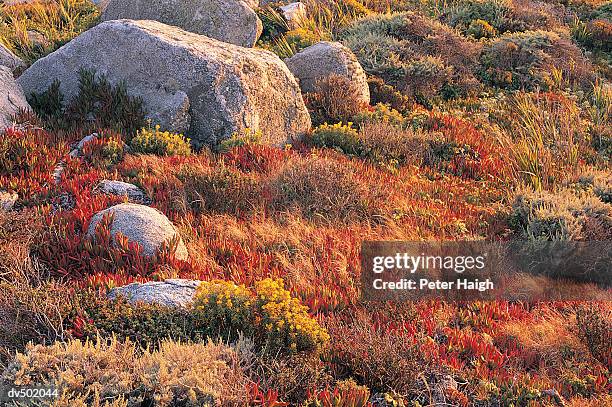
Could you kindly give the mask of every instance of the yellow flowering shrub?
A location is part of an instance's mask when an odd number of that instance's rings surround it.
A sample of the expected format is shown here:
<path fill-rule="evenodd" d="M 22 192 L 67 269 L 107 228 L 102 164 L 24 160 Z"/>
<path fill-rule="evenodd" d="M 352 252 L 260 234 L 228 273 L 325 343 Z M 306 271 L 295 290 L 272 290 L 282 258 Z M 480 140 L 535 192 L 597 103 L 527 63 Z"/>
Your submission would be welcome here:
<path fill-rule="evenodd" d="M 154 129 L 148 128 L 143 128 L 137 132 L 136 136 L 131 141 L 130 145 L 135 153 L 146 154 L 152 154 L 164 156 L 179 155 L 187 156 L 191 154 L 190 140 L 185 138 L 182 134 L 177 134 L 165 131 L 161 131 L 158 124 Z"/>
<path fill-rule="evenodd" d="M 193 306 L 199 320 L 206 321 L 207 331 L 208 336 L 220 336 L 233 338 L 237 336 L 238 332 L 242 332 L 249 335 L 253 334 L 253 315 L 252 311 L 253 295 L 250 290 L 242 285 L 237 285 L 231 282 L 217 280 L 208 282 L 202 282 L 199 286 L 196 293 Z"/>
<path fill-rule="evenodd" d="M 259 130 L 254 130 L 247 128 L 241 131 L 233 133 L 230 138 L 222 141 L 219 145 L 218 150 L 221 152 L 226 152 L 236 147 L 241 147 L 249 145 L 254 145 L 261 144 L 263 137 L 263 133 Z"/>
<path fill-rule="evenodd" d="M 320 326 L 317 321 L 308 314 L 308 308 L 300 303 L 298 299 L 292 298 L 289 291 L 284 288 L 284 281 L 280 279 L 275 280 L 269 278 L 256 283 L 255 288 L 257 299 L 256 304 L 261 320 L 260 324 L 267 343 L 273 348 L 288 349 L 292 351 L 317 350 L 323 347 L 329 341 L 329 334 Z"/>
<path fill-rule="evenodd" d="M 206 321 L 206 333 L 211 337 L 235 338 L 239 331 L 253 337 L 259 345 L 273 351 L 299 352 L 320 350 L 329 340 L 329 335 L 308 312 L 308 308 L 301 304 L 297 298 L 292 298 L 289 291 L 284 288 L 284 283 L 282 279 L 277 280 L 269 278 L 256 283 L 254 292 L 243 286 L 224 281 L 204 282 L 198 287 L 194 301 L 193 310 L 201 321 Z"/>

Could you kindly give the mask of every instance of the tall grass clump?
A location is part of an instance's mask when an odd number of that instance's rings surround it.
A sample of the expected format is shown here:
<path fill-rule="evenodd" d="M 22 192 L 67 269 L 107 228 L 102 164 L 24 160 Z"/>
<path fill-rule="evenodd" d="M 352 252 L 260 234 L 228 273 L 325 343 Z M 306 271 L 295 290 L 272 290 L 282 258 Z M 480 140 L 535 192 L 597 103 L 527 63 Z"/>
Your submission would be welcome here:
<path fill-rule="evenodd" d="M 5 4 L 0 6 L 0 41 L 19 56 L 23 58 L 26 63 L 30 64 L 51 52 L 89 28 L 97 22 L 99 14 L 99 10 L 91 0 L 54 0 L 19 3 L 9 5 Z"/>

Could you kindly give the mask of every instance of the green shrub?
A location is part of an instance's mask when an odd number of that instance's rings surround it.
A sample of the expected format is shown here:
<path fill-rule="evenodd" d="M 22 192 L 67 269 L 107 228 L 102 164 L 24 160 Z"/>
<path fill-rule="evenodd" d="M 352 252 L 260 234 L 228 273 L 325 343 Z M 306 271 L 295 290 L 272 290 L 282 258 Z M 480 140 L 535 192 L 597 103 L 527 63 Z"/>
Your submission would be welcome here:
<path fill-rule="evenodd" d="M 578 184 L 587 191 L 590 191 L 603 202 L 608 204 L 612 204 L 612 179 L 608 171 L 590 171 L 581 175 L 578 179 Z"/>
<path fill-rule="evenodd" d="M 31 94 L 28 101 L 33 110 L 38 114 L 38 116 L 44 120 L 59 120 L 63 113 L 63 105 L 64 96 L 60 89 L 61 84 L 59 80 L 56 79 L 49 87 L 47 90 L 39 94 Z"/>
<path fill-rule="evenodd" d="M 379 103 L 372 108 L 356 115 L 353 119 L 356 125 L 360 127 L 367 123 L 387 123 L 393 126 L 404 128 L 408 128 L 411 124 L 409 120 L 403 116 L 400 112 L 387 105 Z"/>
<path fill-rule="evenodd" d="M 352 127 L 352 123 L 348 123 L 348 125 L 343 125 L 341 122 L 333 125 L 323 124 L 315 129 L 309 141 L 315 146 L 321 148 L 332 148 L 340 151 L 345 154 L 352 155 L 358 155 L 360 151 L 360 143 L 357 131 Z"/>
<path fill-rule="evenodd" d="M 28 96 L 28 100 L 35 111 L 54 129 L 90 131 L 94 131 L 100 128 L 106 128 L 131 135 L 146 124 L 145 113 L 142 100 L 129 95 L 124 84 L 111 85 L 104 76 L 99 76 L 92 70 L 80 70 L 79 75 L 79 93 L 67 103 L 63 111 L 61 108 L 64 97 L 61 93 L 59 81 L 54 81 L 46 91 L 40 94 L 32 94 Z"/>
<path fill-rule="evenodd" d="M 491 38 L 497 36 L 497 30 L 490 24 L 486 20 L 476 19 L 469 24 L 465 34 L 472 36 L 477 39 L 486 38 Z"/>
<path fill-rule="evenodd" d="M 225 281 L 212 281 L 210 282 L 202 282 L 199 286 L 194 300 L 193 309 L 199 320 L 206 321 L 206 334 L 211 337 L 221 337 L 227 340 L 236 340 L 241 332 L 251 338 L 255 333 L 253 304 L 254 300 L 252 292 L 244 286 Z"/>
<path fill-rule="evenodd" d="M 176 134 L 165 131 L 161 131 L 158 124 L 154 129 L 148 128 L 143 128 L 137 131 L 136 136 L 132 138 L 130 145 L 134 153 L 139 154 L 153 154 L 163 156 L 167 156 L 178 155 L 187 156 L 191 154 L 190 140 L 185 138 L 182 134 Z"/>
<path fill-rule="evenodd" d="M 260 130 L 252 130 L 248 128 L 239 133 L 235 133 L 228 139 L 224 140 L 219 143 L 218 150 L 221 152 L 227 152 L 236 147 L 241 147 L 251 145 L 257 145 L 261 143 L 263 135 Z"/>
<path fill-rule="evenodd" d="M 178 341 L 199 341 L 207 339 L 206 331 L 207 321 L 198 319 L 196 315 L 189 313 L 185 309 L 145 303 L 135 305 L 130 303 L 123 297 L 111 300 L 89 292 L 83 292 L 74 299 L 74 307 L 77 319 L 85 322 L 77 331 L 73 331 L 73 335 L 95 341 L 97 337 L 110 337 L 115 336 L 122 340 L 128 339 L 141 346 L 155 348 L 165 339 L 172 339 Z"/>
<path fill-rule="evenodd" d="M 370 74 L 382 78 L 384 82 L 397 88 L 408 95 L 418 93 L 430 95 L 440 91 L 444 83 L 451 82 L 463 93 L 478 87 L 478 82 L 474 75 L 474 69 L 477 63 L 481 45 L 477 42 L 461 36 L 453 29 L 425 16 L 411 12 L 372 15 L 356 21 L 341 33 L 342 42 L 353 51 L 364 68 Z"/>
<path fill-rule="evenodd" d="M 385 83 L 382 79 L 375 77 L 368 78 L 368 82 L 371 98 L 371 105 L 375 106 L 379 105 L 386 105 L 400 113 L 405 113 L 411 110 L 413 102 L 410 98 L 404 95 L 394 87 Z"/>
<path fill-rule="evenodd" d="M 567 189 L 555 193 L 524 191 L 518 193 L 514 201 L 510 223 L 523 237 L 530 240 L 561 241 L 606 240 L 612 238 L 612 205 L 604 203 L 592 195 L 579 194 Z"/>
<path fill-rule="evenodd" d="M 467 34 L 473 34 L 470 32 L 474 22 L 482 26 L 486 25 L 492 28 L 484 31 L 491 33 L 496 31 L 505 32 L 510 30 L 517 31 L 516 27 L 512 27 L 509 20 L 509 9 L 505 0 L 468 0 L 466 1 L 458 2 L 455 6 L 451 7 L 444 19 L 452 26 Z M 480 38 L 484 37 L 489 38 L 488 36 L 475 37 Z"/>
<path fill-rule="evenodd" d="M 512 89 L 534 89 L 538 87 L 545 89 L 551 89 L 557 85 L 553 73 L 557 72 L 562 74 L 564 80 L 568 83 L 584 87 L 588 87 L 594 78 L 590 62 L 583 56 L 581 51 L 569 39 L 562 37 L 557 33 L 542 31 L 527 31 L 527 32 L 508 34 L 497 39 L 487 46 L 481 57 L 482 68 L 481 76 L 484 81 L 494 86 Z"/>

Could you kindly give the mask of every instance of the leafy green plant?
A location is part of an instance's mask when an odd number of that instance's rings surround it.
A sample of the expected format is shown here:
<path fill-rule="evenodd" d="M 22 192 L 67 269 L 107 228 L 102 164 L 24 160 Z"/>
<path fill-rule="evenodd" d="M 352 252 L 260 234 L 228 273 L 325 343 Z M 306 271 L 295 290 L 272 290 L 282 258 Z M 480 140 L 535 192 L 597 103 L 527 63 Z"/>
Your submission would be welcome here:
<path fill-rule="evenodd" d="M 52 83 L 48 89 L 40 94 L 32 94 L 28 96 L 28 100 L 35 111 L 54 129 L 72 131 L 76 130 L 87 131 L 93 131 L 100 128 L 108 128 L 131 135 L 146 124 L 144 107 L 141 99 L 129 95 L 124 84 L 113 85 L 103 76 L 99 76 L 92 70 L 79 70 L 79 90 L 76 96 L 64 104 L 64 97 L 60 89 L 61 83 L 57 80 Z"/>
<path fill-rule="evenodd" d="M 345 154 L 352 155 L 358 155 L 360 151 L 360 142 L 358 133 L 352 126 L 352 122 L 345 125 L 338 123 L 333 125 L 324 124 L 316 128 L 309 140 L 314 146 L 322 148 L 332 148 L 337 149 Z"/>

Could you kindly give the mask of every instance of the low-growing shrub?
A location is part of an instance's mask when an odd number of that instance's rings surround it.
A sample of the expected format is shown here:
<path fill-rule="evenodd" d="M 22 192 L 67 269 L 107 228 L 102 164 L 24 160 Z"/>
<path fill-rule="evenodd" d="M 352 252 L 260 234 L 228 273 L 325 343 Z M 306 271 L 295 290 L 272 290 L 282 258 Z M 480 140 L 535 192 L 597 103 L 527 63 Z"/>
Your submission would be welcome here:
<path fill-rule="evenodd" d="M 85 289 L 71 300 L 72 307 L 71 326 L 68 327 L 73 337 L 95 341 L 98 337 L 107 338 L 114 336 L 121 340 L 127 339 L 134 343 L 143 347 L 157 348 L 162 341 L 168 339 L 179 341 L 199 341 L 206 340 L 207 336 L 206 327 L 207 321 L 202 321 L 185 309 L 145 303 L 137 304 L 130 304 L 126 298 L 122 297 L 112 300 L 108 299 Z"/>
<path fill-rule="evenodd" d="M 338 381 L 333 389 L 327 389 L 320 391 L 314 392 L 302 406 L 309 407 L 368 407 L 371 405 L 370 400 L 370 392 L 367 387 L 358 385 L 353 379 Z"/>
<path fill-rule="evenodd" d="M 239 133 L 235 133 L 228 139 L 224 140 L 219 143 L 218 150 L 221 152 L 227 152 L 234 148 L 261 144 L 262 138 L 263 136 L 261 130 L 253 130 L 248 128 L 243 131 Z"/>
<path fill-rule="evenodd" d="M 79 73 L 79 93 L 63 105 L 64 97 L 60 90 L 58 81 L 53 82 L 47 90 L 40 94 L 26 95 L 34 110 L 54 129 L 59 129 L 71 131 L 78 130 L 91 132 L 99 128 L 108 128 L 131 135 L 146 124 L 144 107 L 142 99 L 130 96 L 123 82 L 113 86 L 104 75 L 97 75 L 95 71 L 82 69 Z"/>
<path fill-rule="evenodd" d="M 153 154 L 165 156 L 178 155 L 186 156 L 191 154 L 190 140 L 185 138 L 182 134 L 177 134 L 166 131 L 161 131 L 159 125 L 156 125 L 154 129 L 148 128 L 143 128 L 137 131 L 130 143 L 133 152 L 137 154 Z"/>
<path fill-rule="evenodd" d="M 599 171 L 593 170 L 580 175 L 577 181 L 578 185 L 588 191 L 590 191 L 602 201 L 607 204 L 612 204 L 612 179 L 607 171 Z"/>
<path fill-rule="evenodd" d="M 329 340 L 329 334 L 308 313 L 308 308 L 300 303 L 298 299 L 291 297 L 290 292 L 285 289 L 283 280 L 267 278 L 255 284 L 256 310 L 260 317 L 259 323 L 264 335 L 266 345 L 274 349 L 288 349 L 292 352 L 307 350 L 321 350 Z"/>
<path fill-rule="evenodd" d="M 359 135 L 357 131 L 352 126 L 350 122 L 346 125 L 339 123 L 332 125 L 324 124 L 316 128 L 309 140 L 314 146 L 321 148 L 331 148 L 336 149 L 345 154 L 350 155 L 359 155 L 361 149 Z"/>
<path fill-rule="evenodd" d="M 209 337 L 221 337 L 227 340 L 236 340 L 241 333 L 249 337 L 253 337 L 255 333 L 253 304 L 254 300 L 252 292 L 244 286 L 225 281 L 201 282 L 197 290 L 193 306 L 194 312 L 200 320 L 206 321 L 206 330 Z"/>
<path fill-rule="evenodd" d="M 258 177 L 254 174 L 244 173 L 220 162 L 220 165 L 210 167 L 190 165 L 184 166 L 176 175 L 178 179 L 182 181 L 187 204 L 197 213 L 217 212 L 216 213 L 248 214 L 261 207 L 263 190 Z"/>
<path fill-rule="evenodd" d="M 124 155 L 124 145 L 120 135 L 109 132 L 100 132 L 93 140 L 84 144 L 81 152 L 84 159 L 97 166 L 102 168 L 111 166 L 121 161 Z"/>
<path fill-rule="evenodd" d="M 371 105 L 375 106 L 379 105 L 384 105 L 389 106 L 389 108 L 399 112 L 400 114 L 405 113 L 411 110 L 413 103 L 411 99 L 392 86 L 385 83 L 382 79 L 375 77 L 368 78 L 368 82 L 371 98 Z"/>
<path fill-rule="evenodd" d="M 329 222 L 337 221 L 350 222 L 369 220 L 374 221 L 379 218 L 382 214 L 377 202 L 381 197 L 381 191 L 373 187 L 360 182 L 355 172 L 352 168 L 328 158 L 307 158 L 290 160 L 271 183 L 273 204 L 278 210 L 296 210 L 308 219 Z"/>
<path fill-rule="evenodd" d="M 481 57 L 482 68 L 481 76 L 484 81 L 497 87 L 512 89 L 534 89 L 538 87 L 545 89 L 550 89 L 558 86 L 558 80 L 554 78 L 553 72 L 561 72 L 563 81 L 584 88 L 588 87 L 594 78 L 593 69 L 588 59 L 583 56 L 579 48 L 568 39 L 556 33 L 539 30 L 508 34 L 497 39 L 485 48 Z"/>
<path fill-rule="evenodd" d="M 25 352 L 17 354 L 4 373 L 1 383 L 15 385 L 37 385 L 54 386 L 60 390 L 60 395 L 56 402 L 60 405 L 69 405 L 76 400 L 84 401 L 89 405 L 97 397 L 103 400 L 111 401 L 121 399 L 130 400 L 131 405 L 191 406 L 214 405 L 236 405 L 247 399 L 247 388 L 248 380 L 240 366 L 240 358 L 234 350 L 222 344 L 185 344 L 169 341 L 162 342 L 157 350 L 140 349 L 128 341 L 123 342 L 113 338 L 109 340 L 101 339 L 96 342 L 75 340 L 64 343 L 58 342 L 48 346 L 30 344 Z"/>
<path fill-rule="evenodd" d="M 590 308 L 580 308 L 576 315 L 576 320 L 578 328 L 578 333 L 581 339 L 586 345 L 593 356 L 604 364 L 609 368 L 612 367 L 612 350 L 610 346 L 610 341 L 609 334 L 612 330 L 612 314 L 604 309 L 599 309 L 595 306 Z"/>
<path fill-rule="evenodd" d="M 353 121 L 358 127 L 368 124 L 384 123 L 401 128 L 408 128 L 412 123 L 398 111 L 387 105 L 378 103 L 373 107 L 354 116 Z"/>
<path fill-rule="evenodd" d="M 555 193 L 547 192 L 534 192 L 525 190 L 517 194 L 513 206 L 513 211 L 511 217 L 511 224 L 522 236 L 528 239 L 553 241 L 558 240 L 566 241 L 599 240 L 607 240 L 611 238 L 612 222 L 612 205 L 604 203 L 594 196 L 584 194 L 578 195 L 572 190 L 565 189 Z"/>
<path fill-rule="evenodd" d="M 366 72 L 381 78 L 388 84 L 395 86 L 399 89 L 414 93 L 415 89 L 430 94 L 441 91 L 444 83 L 457 87 L 460 93 L 470 92 L 479 86 L 474 74 L 481 46 L 479 42 L 462 37 L 453 29 L 423 15 L 412 12 L 371 15 L 356 21 L 341 33 L 342 40 L 356 55 Z M 414 82 L 411 75 L 416 74 Z M 431 81 L 431 87 L 426 86 Z"/>
<path fill-rule="evenodd" d="M 363 314 L 358 314 L 344 321 L 341 317 L 329 318 L 326 324 L 332 339 L 330 352 L 331 362 L 347 376 L 354 378 L 368 387 L 373 392 L 395 392 L 403 395 L 416 394 L 420 385 L 419 375 L 430 367 L 421 352 L 417 343 L 400 332 L 385 332 L 384 327 L 377 327 L 369 317 Z M 413 374 L 404 374 L 411 371 Z"/>
<path fill-rule="evenodd" d="M 319 80 L 315 85 L 315 92 L 306 94 L 306 102 L 312 116 L 313 124 L 348 122 L 357 114 L 365 108 L 360 92 L 356 83 L 345 77 L 338 75 L 333 75 Z"/>
<path fill-rule="evenodd" d="M 477 39 L 486 38 L 491 38 L 497 36 L 497 30 L 485 20 L 477 19 L 471 22 L 466 30 L 466 34 L 472 36 Z"/>
<path fill-rule="evenodd" d="M 318 322 L 308 314 L 308 308 L 300 303 L 298 299 L 292 297 L 289 291 L 285 289 L 283 280 L 267 278 L 256 283 L 253 291 L 230 282 L 215 281 L 202 283 L 198 289 L 194 301 L 194 311 L 199 319 L 208 321 L 207 330 L 221 337 L 236 337 L 239 332 L 254 336 L 255 340 L 263 349 L 272 353 L 278 352 L 291 353 L 309 351 L 317 352 L 325 346 L 329 339 L 327 332 L 319 326 Z"/>

